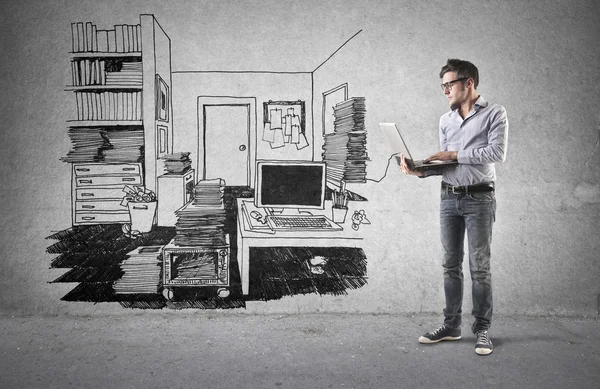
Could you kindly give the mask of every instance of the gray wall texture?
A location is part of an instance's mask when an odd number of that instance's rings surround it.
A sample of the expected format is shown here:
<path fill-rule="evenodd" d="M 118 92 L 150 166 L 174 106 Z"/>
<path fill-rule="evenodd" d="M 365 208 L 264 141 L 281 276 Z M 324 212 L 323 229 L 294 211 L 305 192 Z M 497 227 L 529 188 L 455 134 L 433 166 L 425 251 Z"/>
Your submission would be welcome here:
<path fill-rule="evenodd" d="M 136 2 L 88 1 L 75 3 L 66 1 L 2 2 L 2 94 L 1 190 L 0 309 L 4 315 L 138 315 L 115 304 L 68 303 L 59 300 L 75 285 L 47 283 L 65 271 L 48 268 L 52 257 L 44 251 L 50 243 L 45 237 L 70 225 L 70 166 L 58 160 L 70 149 L 65 121 L 75 116 L 72 94 L 63 90 L 70 80 L 69 52 L 71 48 L 70 22 L 91 21 L 106 28 L 115 24 L 138 23 L 140 13 L 153 13 L 172 41 L 172 71 L 313 71 L 315 133 L 320 133 L 320 93 L 347 81 L 350 95 L 366 97 L 370 180 L 379 180 L 384 174 L 391 153 L 376 123 L 396 121 L 406 133 L 412 148 L 423 156 L 436 151 L 438 117 L 448 109 L 440 91 L 438 73 L 448 57 L 472 60 L 480 69 L 480 94 L 506 107 L 510 124 L 507 162 L 497 165 L 498 213 L 494 236 L 492 265 L 496 314 L 568 315 L 592 317 L 598 315 L 600 294 L 599 238 L 600 194 L 600 4 L 596 1 L 411 1 L 210 1 Z M 382 182 L 368 181 L 359 192 L 370 200 L 363 206 L 373 224 L 364 228 L 369 284 L 344 296 L 296 296 L 274 301 L 249 303 L 244 313 L 352 312 L 395 313 L 441 312 L 443 298 L 437 217 L 439 179 L 419 180 L 404 176 L 393 163 Z M 196 108 L 173 106 L 175 119 Z M 326 62 L 327 58 L 358 30 L 363 31 Z M 465 313 L 470 311 L 469 281 L 465 286 Z M 177 139 L 178 121 L 174 120 L 175 144 L 185 144 L 185 140 Z M 174 86 L 185 84 L 186 78 L 180 73 Z M 174 89 L 174 102 L 187 100 Z M 177 310 L 160 313 L 178 315 Z"/>

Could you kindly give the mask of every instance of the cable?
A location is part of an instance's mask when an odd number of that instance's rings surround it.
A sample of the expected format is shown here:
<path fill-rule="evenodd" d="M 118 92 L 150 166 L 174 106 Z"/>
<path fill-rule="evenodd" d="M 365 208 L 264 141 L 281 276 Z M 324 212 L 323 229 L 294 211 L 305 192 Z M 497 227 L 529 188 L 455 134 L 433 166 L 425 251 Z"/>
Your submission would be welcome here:
<path fill-rule="evenodd" d="M 388 169 L 389 169 L 390 162 L 393 157 L 401 153 L 393 153 L 388 160 L 388 162 L 383 176 L 378 180 L 370 179 L 371 178 L 366 178 L 366 180 L 371 181 L 378 183 L 379 183 L 386 177 Z"/>

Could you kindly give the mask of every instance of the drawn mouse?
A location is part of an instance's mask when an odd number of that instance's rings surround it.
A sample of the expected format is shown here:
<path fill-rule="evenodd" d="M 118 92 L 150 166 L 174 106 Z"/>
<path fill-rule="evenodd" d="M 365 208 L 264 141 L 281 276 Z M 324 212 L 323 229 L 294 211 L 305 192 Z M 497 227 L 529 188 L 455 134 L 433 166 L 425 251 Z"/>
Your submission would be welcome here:
<path fill-rule="evenodd" d="M 262 220 L 262 214 L 255 210 L 251 212 L 250 215 L 252 218 L 263 224 L 266 224 L 267 222 L 266 220 Z"/>
<path fill-rule="evenodd" d="M 355 211 L 351 219 L 352 221 L 352 227 L 354 230 L 358 230 L 361 223 L 362 224 L 371 224 L 371 222 L 367 219 L 366 214 L 364 210 L 359 210 L 361 211 Z"/>

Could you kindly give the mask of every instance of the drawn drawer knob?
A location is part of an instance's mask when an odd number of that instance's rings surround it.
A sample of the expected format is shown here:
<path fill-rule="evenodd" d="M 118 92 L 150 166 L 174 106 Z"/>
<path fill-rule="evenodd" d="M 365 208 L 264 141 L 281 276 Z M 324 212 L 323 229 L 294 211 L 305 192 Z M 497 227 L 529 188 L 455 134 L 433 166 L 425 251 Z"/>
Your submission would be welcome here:
<path fill-rule="evenodd" d="M 246 145 L 240 145 L 239 148 L 240 151 L 245 151 L 246 149 Z"/>

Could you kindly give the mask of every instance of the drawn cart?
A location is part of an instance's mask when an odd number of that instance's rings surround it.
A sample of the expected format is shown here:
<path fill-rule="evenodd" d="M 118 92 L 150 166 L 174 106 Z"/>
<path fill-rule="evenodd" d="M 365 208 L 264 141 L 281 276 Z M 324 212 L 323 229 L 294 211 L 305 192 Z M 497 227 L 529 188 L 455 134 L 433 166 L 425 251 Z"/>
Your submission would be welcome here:
<path fill-rule="evenodd" d="M 229 293 L 229 275 L 230 253 L 229 235 L 225 234 L 226 243 L 222 245 L 200 246 L 179 246 L 174 243 L 174 239 L 163 248 L 163 295 L 167 300 L 172 300 L 175 292 L 173 288 L 182 287 L 218 287 L 217 292 L 218 297 L 227 297 Z"/>

